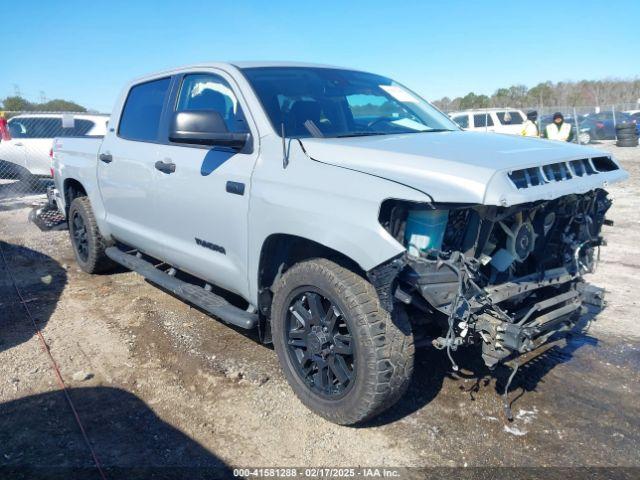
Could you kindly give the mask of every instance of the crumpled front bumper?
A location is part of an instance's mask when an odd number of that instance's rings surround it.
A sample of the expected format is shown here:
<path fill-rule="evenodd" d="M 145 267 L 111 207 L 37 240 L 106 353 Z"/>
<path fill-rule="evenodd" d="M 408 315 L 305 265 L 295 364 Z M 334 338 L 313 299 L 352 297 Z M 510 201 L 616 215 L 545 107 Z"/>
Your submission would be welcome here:
<path fill-rule="evenodd" d="M 407 266 L 400 274 L 401 283 L 412 285 L 422 298 L 450 319 L 455 334 L 435 339 L 433 344 L 439 348 L 450 348 L 454 350 L 465 344 L 482 342 L 482 358 L 488 367 L 492 368 L 498 364 L 534 351 L 541 347 L 557 333 L 572 329 L 586 309 L 584 303 L 603 303 L 603 291 L 583 282 L 582 277 L 563 268 L 555 268 L 514 279 L 506 283 L 480 288 L 468 277 L 469 273 L 460 263 L 432 262 L 409 257 Z M 521 303 L 519 298 L 527 298 Z"/>

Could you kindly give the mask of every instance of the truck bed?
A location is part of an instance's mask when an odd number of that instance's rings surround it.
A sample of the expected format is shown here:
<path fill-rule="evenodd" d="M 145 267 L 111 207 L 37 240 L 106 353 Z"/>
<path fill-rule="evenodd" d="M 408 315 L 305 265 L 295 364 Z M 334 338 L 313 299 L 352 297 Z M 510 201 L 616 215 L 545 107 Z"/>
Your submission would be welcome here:
<path fill-rule="evenodd" d="M 59 137 L 54 139 L 53 144 L 52 166 L 54 174 L 55 189 L 54 194 L 56 202 L 61 212 L 65 213 L 68 207 L 63 196 L 63 183 L 65 179 L 74 179 L 80 182 L 87 191 L 97 192 L 96 168 L 98 159 L 98 153 L 104 136 L 84 136 L 82 137 Z"/>

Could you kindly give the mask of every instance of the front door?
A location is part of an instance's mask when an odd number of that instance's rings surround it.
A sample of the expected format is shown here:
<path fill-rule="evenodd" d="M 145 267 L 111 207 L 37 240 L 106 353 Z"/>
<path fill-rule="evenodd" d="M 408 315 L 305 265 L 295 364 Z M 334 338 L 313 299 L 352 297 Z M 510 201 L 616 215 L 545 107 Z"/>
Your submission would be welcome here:
<path fill-rule="evenodd" d="M 166 246 L 163 258 L 176 267 L 246 297 L 248 293 L 247 272 L 247 223 L 252 172 L 257 156 L 257 133 L 251 131 L 238 98 L 232 88 L 233 80 L 221 73 L 190 73 L 176 78 L 173 95 L 169 102 L 173 110 L 168 117 L 180 111 L 211 110 L 220 112 L 230 132 L 244 133 L 251 132 L 251 140 L 240 152 L 227 148 L 172 143 L 168 139 L 168 121 L 164 144 L 159 145 L 157 161 L 175 166 L 173 172 L 156 170 L 156 203 L 160 215 L 158 232 L 162 243 Z"/>
<path fill-rule="evenodd" d="M 113 235 L 119 240 L 156 257 L 161 257 L 163 249 L 158 231 L 160 214 L 155 199 L 155 177 L 157 172 L 154 167 L 158 154 L 158 144 L 160 121 L 172 78 L 167 77 L 135 85 L 130 90 L 117 125 L 107 133 L 100 150 L 98 162 L 98 176 L 100 189 L 106 212 L 106 221 Z"/>

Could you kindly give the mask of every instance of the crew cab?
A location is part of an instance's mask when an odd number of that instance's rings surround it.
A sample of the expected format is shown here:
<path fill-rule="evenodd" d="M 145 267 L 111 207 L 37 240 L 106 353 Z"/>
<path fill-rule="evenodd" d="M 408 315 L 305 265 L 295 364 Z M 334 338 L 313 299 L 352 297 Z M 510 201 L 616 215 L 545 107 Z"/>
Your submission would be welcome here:
<path fill-rule="evenodd" d="M 104 136 L 109 116 L 93 114 L 63 113 L 31 113 L 14 116 L 8 120 L 7 125 L 10 138 L 0 141 L 0 174 L 7 177 L 28 180 L 40 177 L 51 177 L 50 153 L 53 138 L 61 136 Z"/>
<path fill-rule="evenodd" d="M 321 416 L 343 425 L 361 422 L 392 406 L 406 390 L 413 368 L 415 345 L 427 343 L 446 352 L 455 367 L 455 350 L 476 343 L 488 367 L 515 360 L 545 344 L 554 334 L 571 328 L 579 317 L 584 296 L 584 275 L 593 269 L 610 200 L 604 187 L 628 177 L 616 160 L 598 150 L 572 144 L 462 131 L 454 122 L 406 87 L 384 76 L 336 67 L 282 63 L 205 63 L 144 76 L 126 85 L 116 103 L 104 138 L 57 138 L 53 150 L 57 206 L 66 215 L 76 260 L 86 273 L 101 272 L 119 263 L 223 321 L 244 329 L 258 329 L 261 341 L 273 343 L 288 382 L 303 403 Z"/>

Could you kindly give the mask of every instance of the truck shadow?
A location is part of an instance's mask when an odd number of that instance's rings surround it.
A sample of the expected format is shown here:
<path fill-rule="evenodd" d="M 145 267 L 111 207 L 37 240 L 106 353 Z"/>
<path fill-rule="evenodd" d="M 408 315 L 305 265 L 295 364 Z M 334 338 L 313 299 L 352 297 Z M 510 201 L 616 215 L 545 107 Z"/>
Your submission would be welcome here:
<path fill-rule="evenodd" d="M 68 389 L 68 393 L 73 402 L 97 457 L 108 478 L 145 479 L 169 479 L 232 478 L 232 473 L 225 463 L 198 443 L 158 417 L 139 397 L 118 388 L 92 387 Z M 63 391 L 52 391 L 0 404 L 0 443 L 3 453 L 0 459 L 0 478 L 61 478 L 100 478 L 89 449 L 83 438 Z"/>
<path fill-rule="evenodd" d="M 416 350 L 416 360 L 412 379 L 407 392 L 396 405 L 381 415 L 362 425 L 362 427 L 380 426 L 395 422 L 423 408 L 440 395 L 455 396 L 457 401 L 475 401 L 479 395 L 502 395 L 511 369 L 503 365 L 491 372 L 483 363 L 479 346 L 472 346 L 453 352 L 453 356 L 460 369 L 459 373 L 453 372 L 451 365 L 445 353 L 429 347 Z M 570 361 L 577 350 L 585 346 L 598 346 L 598 340 L 587 333 L 590 322 L 604 309 L 590 306 L 588 313 L 582 316 L 578 323 L 570 333 L 558 335 L 555 339 L 565 339 L 562 343 L 553 347 L 519 367 L 518 371 L 509 387 L 509 392 L 519 391 L 516 396 L 510 395 L 509 400 L 511 407 L 528 392 L 536 391 L 547 375 L 557 366 Z M 445 378 L 453 383 L 446 386 Z M 474 382 L 469 386 L 469 380 Z"/>
<path fill-rule="evenodd" d="M 23 306 L 13 284 L 14 279 L 32 316 L 39 328 L 43 328 L 49 319 L 67 282 L 67 273 L 55 260 L 44 254 L 26 247 L 8 243 L 0 240 L 0 247 L 6 260 L 6 266 L 0 256 L 0 351 L 7 350 L 28 340 L 35 335 L 34 327 Z"/>

